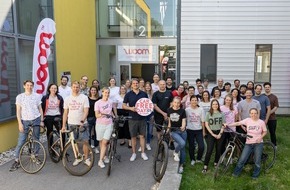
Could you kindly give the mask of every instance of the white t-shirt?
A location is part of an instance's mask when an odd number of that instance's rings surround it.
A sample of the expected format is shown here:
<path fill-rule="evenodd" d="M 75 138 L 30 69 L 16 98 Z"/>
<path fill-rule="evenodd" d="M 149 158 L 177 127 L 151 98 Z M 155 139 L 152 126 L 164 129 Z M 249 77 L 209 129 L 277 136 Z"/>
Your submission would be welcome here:
<path fill-rule="evenodd" d="M 64 101 L 64 109 L 68 109 L 68 124 L 74 125 L 78 125 L 82 124 L 79 122 L 82 120 L 84 112 L 84 108 L 89 108 L 89 101 L 87 96 L 82 94 L 77 95 L 79 96 L 75 96 L 71 95 L 67 97 Z"/>
<path fill-rule="evenodd" d="M 16 98 L 16 102 L 15 104 L 20 106 L 21 108 L 21 120 L 33 120 L 41 116 L 41 113 L 40 113 L 38 108 L 41 103 L 41 96 L 35 93 L 28 95 L 24 93 L 20 93 Z"/>
<path fill-rule="evenodd" d="M 210 106 L 211 102 L 199 102 L 200 109 L 201 108 L 203 109 L 204 119 L 206 115 L 206 113 L 210 110 Z"/>
<path fill-rule="evenodd" d="M 118 94 L 115 98 L 115 99 L 113 103 L 116 103 L 117 105 L 117 109 L 122 109 L 123 102 L 124 98 L 123 98 Z"/>
<path fill-rule="evenodd" d="M 153 93 L 159 90 L 159 88 L 158 84 L 152 83 L 151 82 L 151 86 Z"/>
<path fill-rule="evenodd" d="M 204 122 L 204 118 L 203 109 L 199 107 L 198 107 L 194 109 L 190 107 L 189 107 L 185 109 L 186 112 L 187 124 L 186 128 L 192 130 L 201 130 L 202 128 L 202 122 Z"/>
<path fill-rule="evenodd" d="M 64 88 L 61 86 L 58 87 L 59 95 L 61 95 L 64 100 L 65 98 L 71 95 L 71 87 L 67 86 Z"/>
<path fill-rule="evenodd" d="M 112 87 L 109 87 L 110 91 L 109 101 L 110 99 L 113 103 L 115 101 L 116 97 L 119 93 L 120 89 L 120 87 L 116 86 Z"/>
<path fill-rule="evenodd" d="M 48 99 L 47 103 L 46 107 L 47 105 L 46 113 L 43 114 L 49 116 L 54 116 L 62 114 L 60 112 L 59 106 L 60 102 L 57 97 L 58 96 L 52 97 L 50 96 Z"/>

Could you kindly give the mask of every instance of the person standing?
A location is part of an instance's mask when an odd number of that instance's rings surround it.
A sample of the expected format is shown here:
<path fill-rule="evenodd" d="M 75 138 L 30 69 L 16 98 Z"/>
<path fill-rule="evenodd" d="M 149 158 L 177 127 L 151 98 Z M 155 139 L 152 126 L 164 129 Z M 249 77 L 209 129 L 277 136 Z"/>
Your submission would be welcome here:
<path fill-rule="evenodd" d="M 189 153 L 192 167 L 196 162 L 201 164 L 201 160 L 204 150 L 203 131 L 202 122 L 204 122 L 204 118 L 203 109 L 199 107 L 198 106 L 198 98 L 194 95 L 190 97 L 190 106 L 185 109 L 186 113 L 187 121 L 186 132 L 187 130 L 187 138 L 189 145 Z M 198 149 L 197 160 L 195 157 L 195 141 L 196 141 L 198 145 Z"/>
<path fill-rule="evenodd" d="M 215 89 L 219 89 L 221 92 L 225 91 L 224 84 L 223 86 L 224 82 L 222 78 L 219 78 L 218 81 L 218 85 L 213 88 L 212 87 L 211 96 L 214 96 Z"/>
<path fill-rule="evenodd" d="M 183 166 L 185 162 L 186 158 L 186 152 L 185 148 L 187 136 L 186 129 L 186 115 L 185 110 L 180 107 L 181 103 L 181 99 L 178 97 L 174 97 L 172 103 L 172 107 L 168 108 L 167 112 L 168 120 L 168 131 L 171 130 L 171 135 L 174 140 L 177 144 L 173 153 L 174 159 L 175 161 L 179 161 L 179 164 L 178 173 L 183 173 Z M 180 157 L 178 154 L 180 151 Z"/>
<path fill-rule="evenodd" d="M 136 147 L 137 135 L 139 134 L 140 143 L 141 149 L 141 156 L 143 160 L 148 160 L 148 158 L 145 152 L 145 145 L 146 125 L 146 117 L 138 114 L 135 105 L 138 100 L 142 98 L 148 98 L 147 94 L 139 89 L 139 83 L 138 79 L 132 79 L 131 82 L 131 91 L 129 92 L 125 95 L 123 103 L 122 108 L 129 111 L 129 116 L 133 117 L 129 121 L 129 129 L 131 137 L 132 147 L 132 155 L 130 159 L 130 161 L 135 161 L 137 155 L 136 154 Z"/>
<path fill-rule="evenodd" d="M 264 121 L 259 119 L 258 114 L 258 110 L 255 108 L 251 108 L 249 113 L 250 117 L 243 120 L 242 121 L 229 124 L 226 125 L 228 126 L 232 126 L 245 125 L 246 127 L 247 135 L 253 136 L 251 137 L 253 138 L 248 138 L 247 137 L 246 142 L 241 155 L 237 164 L 234 170 L 233 175 L 234 177 L 238 177 L 242 171 L 243 167 L 247 161 L 252 152 L 254 152 L 254 162 L 255 162 L 253 171 L 252 178 L 255 179 L 259 176 L 261 169 L 261 160 L 263 149 L 263 138 L 267 133 L 267 129 Z"/>
<path fill-rule="evenodd" d="M 151 146 L 150 145 L 153 133 L 153 127 L 151 123 L 149 122 L 152 118 L 154 114 L 153 111 L 151 114 L 146 117 L 146 124 L 147 128 L 146 132 L 147 130 L 146 137 L 146 148 L 147 150 L 151 150 Z M 146 92 L 148 97 L 151 101 L 152 100 L 153 92 L 152 87 L 150 83 L 151 82 L 146 82 L 145 85 L 145 94 Z M 141 146 L 138 151 L 141 152 Z M 159 87 L 158 88 L 159 90 Z"/>
<path fill-rule="evenodd" d="M 208 134 L 206 138 L 207 146 L 207 150 L 204 162 L 204 166 L 202 172 L 203 174 L 207 173 L 208 167 L 209 162 L 215 145 L 215 153 L 214 166 L 216 166 L 219 160 L 221 154 L 224 136 L 223 133 L 224 127 L 223 129 L 223 124 L 225 124 L 225 118 L 223 113 L 221 112 L 220 107 L 218 100 L 215 99 L 211 101 L 211 106 L 209 111 L 206 116 L 205 121 L 205 126 L 208 132 Z"/>
<path fill-rule="evenodd" d="M 188 106 L 189 108 L 191 104 L 190 99 L 192 95 L 196 95 L 194 94 L 195 92 L 195 87 L 193 86 L 189 86 L 188 89 L 188 94 L 183 97 L 181 103 L 183 108 L 186 109 Z"/>
<path fill-rule="evenodd" d="M 80 93 L 85 95 L 88 96 L 89 94 L 89 87 L 87 86 L 88 82 L 88 77 L 85 75 L 81 77 L 80 84 Z"/>
<path fill-rule="evenodd" d="M 87 118 L 88 123 L 89 127 L 89 141 L 88 141 L 91 146 L 94 150 L 97 155 L 99 152 L 98 148 L 99 142 L 97 141 L 95 129 L 96 122 L 95 109 L 95 103 L 100 99 L 99 94 L 98 88 L 95 86 L 91 86 L 89 90 L 89 94 L 88 98 L 89 102 L 89 110 Z"/>
<path fill-rule="evenodd" d="M 61 78 L 61 83 L 59 87 L 58 86 L 59 95 L 61 95 L 63 99 L 64 99 L 69 96 L 71 95 L 71 87 L 70 87 L 67 85 L 69 80 L 70 79 L 66 76 L 64 74 Z"/>
<path fill-rule="evenodd" d="M 102 99 L 98 100 L 95 104 L 95 115 L 97 119 L 96 122 L 96 129 L 97 139 L 100 143 L 100 158 L 98 162 L 98 167 L 102 168 L 106 167 L 104 163 L 109 163 L 109 159 L 105 156 L 108 143 L 111 137 L 111 136 L 113 129 L 113 123 L 112 119 L 113 115 L 112 111 L 113 109 L 113 102 L 109 99 L 110 93 L 110 89 L 106 87 L 102 87 Z M 110 116 L 112 117 L 107 117 Z"/>
<path fill-rule="evenodd" d="M 239 89 L 240 87 L 240 80 L 239 79 L 235 79 L 234 82 L 234 88 L 235 88 Z"/>
<path fill-rule="evenodd" d="M 153 76 L 153 83 L 151 83 L 153 93 L 159 90 L 158 81 L 159 83 L 160 78 L 158 74 L 156 72 Z"/>
<path fill-rule="evenodd" d="M 276 131 L 277 121 L 275 112 L 276 112 L 279 106 L 279 104 L 277 96 L 272 93 L 271 90 L 271 86 L 272 86 L 270 82 L 265 82 L 263 86 L 264 86 L 265 94 L 269 99 L 270 100 L 270 104 L 271 108 L 270 115 L 267 125 L 268 125 L 268 127 L 270 134 L 271 141 L 275 146 L 277 149 L 276 135 Z"/>
<path fill-rule="evenodd" d="M 19 157 L 20 149 L 25 142 L 28 134 L 29 126 L 31 123 L 34 127 L 34 134 L 36 139 L 39 140 L 40 134 L 40 125 L 43 125 L 43 111 L 41 105 L 41 99 L 39 95 L 33 92 L 34 82 L 30 80 L 27 80 L 23 82 L 24 93 L 19 94 L 16 98 L 16 117 L 17 117 L 19 133 L 18 138 L 18 142 L 15 151 L 15 155 L 16 157 L 14 162 L 10 168 L 9 171 L 13 171 L 17 170 L 20 166 L 19 161 Z"/>
<path fill-rule="evenodd" d="M 83 142 L 84 160 L 84 164 L 88 166 L 92 164 L 90 159 L 88 158 L 89 150 L 89 142 L 88 144 L 89 136 L 89 132 L 87 124 L 87 117 L 89 109 L 89 101 L 87 96 L 83 94 L 80 93 L 80 84 L 77 80 L 72 83 L 72 94 L 65 99 L 64 102 L 64 111 L 63 116 L 62 131 L 66 130 L 67 123 L 69 128 L 80 127 L 78 128 L 83 128 L 86 130 L 79 130 L 74 132 L 77 137 L 78 135 L 78 139 L 82 141 Z M 77 166 L 81 161 L 82 163 L 82 159 L 75 159 L 73 163 L 73 166 Z"/>
<path fill-rule="evenodd" d="M 265 122 L 265 124 L 267 124 L 270 116 L 271 109 L 270 105 L 270 101 L 268 97 L 264 94 L 262 94 L 262 85 L 258 84 L 255 87 L 255 96 L 253 96 L 253 100 L 254 99 L 260 102 L 261 108 L 259 118 Z"/>
<path fill-rule="evenodd" d="M 183 98 L 186 94 L 185 89 L 183 85 L 184 84 L 180 84 L 176 90 L 172 91 L 172 96 L 175 97 L 177 96 L 180 97 L 181 101 Z"/>
<path fill-rule="evenodd" d="M 239 89 L 240 91 L 240 95 L 242 99 L 246 99 L 246 95 L 245 95 L 247 87 L 245 84 L 242 84 Z"/>
<path fill-rule="evenodd" d="M 172 92 L 174 89 L 175 91 L 175 86 L 173 84 L 172 77 L 167 77 L 166 80 L 166 90 L 168 90 Z"/>
<path fill-rule="evenodd" d="M 214 88 L 214 93 L 211 99 L 211 101 L 214 99 L 218 100 L 220 105 L 223 105 L 224 103 L 224 98 L 221 97 L 221 93 L 220 89 L 216 88 L 215 90 Z"/>
<path fill-rule="evenodd" d="M 167 109 L 169 108 L 173 98 L 171 92 L 172 91 L 166 90 L 166 84 L 164 80 L 160 80 L 158 84 L 159 84 L 159 90 L 154 93 L 152 99 L 152 101 L 154 105 L 154 117 L 155 123 L 159 125 L 163 125 L 164 121 L 166 121 L 168 120 L 167 113 Z M 160 133 L 161 129 L 160 128 L 156 128 L 157 132 L 158 140 L 160 137 Z"/>
<path fill-rule="evenodd" d="M 231 83 L 227 82 L 226 82 L 224 86 L 225 89 L 226 90 L 221 92 L 221 97 L 224 99 L 226 96 L 227 95 L 231 94 Z"/>
<path fill-rule="evenodd" d="M 61 130 L 61 123 L 58 123 L 59 122 L 55 121 L 55 118 L 59 118 L 62 119 L 63 111 L 63 107 L 64 101 L 62 97 L 58 93 L 58 88 L 56 84 L 50 84 L 47 91 L 48 93 L 44 96 L 43 96 L 41 100 L 42 102 L 42 107 L 43 113 L 45 118 L 44 123 L 46 127 L 47 141 L 49 140 L 49 134 L 53 131 L 53 127 L 54 125 L 57 130 L 57 131 Z M 65 134 L 63 134 L 63 142 L 65 142 Z M 48 144 L 52 144 L 53 143 L 53 139 L 50 140 L 52 141 Z M 50 150 L 50 147 L 48 147 L 48 150 Z"/>

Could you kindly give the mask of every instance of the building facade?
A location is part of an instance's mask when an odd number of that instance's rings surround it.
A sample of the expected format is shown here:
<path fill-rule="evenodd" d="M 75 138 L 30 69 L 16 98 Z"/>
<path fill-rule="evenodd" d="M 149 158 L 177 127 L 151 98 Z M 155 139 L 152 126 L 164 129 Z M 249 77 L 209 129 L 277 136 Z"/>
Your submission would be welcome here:
<path fill-rule="evenodd" d="M 290 114 L 290 97 L 289 99 L 290 88 L 289 84 L 290 80 L 290 2 L 286 0 L 266 0 L 262 1 L 226 0 L 215 1 L 211 0 L 181 0 L 181 17 L 180 54 L 180 81 L 187 80 L 194 84 L 196 78 L 208 78 L 213 85 L 217 83 L 217 78 L 223 78 L 225 82 L 232 82 L 236 79 L 241 79 L 241 84 L 245 84 L 249 81 L 253 81 L 257 84 L 267 82 L 272 82 L 272 91 L 278 96 L 280 107 L 277 113 L 286 114 Z"/>

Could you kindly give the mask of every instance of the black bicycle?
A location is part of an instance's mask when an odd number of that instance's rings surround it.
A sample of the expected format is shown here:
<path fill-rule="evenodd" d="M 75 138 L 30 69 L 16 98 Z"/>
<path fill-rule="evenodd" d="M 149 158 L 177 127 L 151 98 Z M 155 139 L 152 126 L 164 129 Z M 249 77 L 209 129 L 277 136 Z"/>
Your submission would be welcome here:
<path fill-rule="evenodd" d="M 228 128 L 231 132 L 232 137 L 228 144 L 226 149 L 224 153 L 221 156 L 214 172 L 214 178 L 215 180 L 225 174 L 228 170 L 230 166 L 237 163 L 240 156 L 242 152 L 244 147 L 244 143 L 238 138 L 239 136 L 245 138 L 252 138 L 252 136 L 245 134 L 236 132 Z M 273 166 L 276 158 L 276 151 L 275 147 L 272 143 L 268 141 L 264 141 L 263 144 L 263 149 L 261 161 L 263 171 L 266 172 Z M 254 164 L 254 160 L 253 155 L 255 153 L 252 153 L 247 162 L 247 164 Z"/>
<path fill-rule="evenodd" d="M 110 140 L 109 139 L 108 151 L 108 155 L 109 161 L 107 171 L 107 176 L 110 176 L 113 164 L 113 161 L 115 157 L 120 163 L 121 159 L 121 155 L 117 154 L 117 148 L 118 132 L 120 127 L 124 127 L 123 126 L 127 119 L 128 120 L 132 118 L 131 116 L 121 116 L 117 118 L 113 118 L 111 115 L 107 115 L 107 117 L 111 117 L 113 120 L 113 129 Z"/>
<path fill-rule="evenodd" d="M 35 138 L 34 128 L 36 127 L 40 127 L 40 132 L 44 134 L 45 130 L 46 129 L 41 126 L 34 126 L 30 123 L 29 127 L 27 139 L 20 149 L 19 160 L 20 165 L 22 169 L 26 172 L 30 174 L 33 174 L 39 172 L 44 166 L 46 162 L 46 152 L 44 147 L 40 141 L 36 139 Z"/>

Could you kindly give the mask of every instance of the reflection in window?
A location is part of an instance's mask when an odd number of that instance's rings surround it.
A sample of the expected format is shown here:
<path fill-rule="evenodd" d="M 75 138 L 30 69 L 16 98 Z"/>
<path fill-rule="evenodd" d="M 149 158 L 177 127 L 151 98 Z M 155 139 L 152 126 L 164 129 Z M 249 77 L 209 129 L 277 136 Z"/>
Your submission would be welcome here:
<path fill-rule="evenodd" d="M 270 80 L 270 71 L 271 65 L 272 49 L 272 45 L 256 45 L 255 52 L 255 82 L 269 82 Z"/>
<path fill-rule="evenodd" d="M 0 12 L 0 32 L 13 32 L 14 30 L 13 20 L 12 9 L 13 4 L 12 0 L 4 0 L 6 1 L 1 1 Z"/>
<path fill-rule="evenodd" d="M 16 71 L 16 67 L 15 50 L 14 39 L 1 36 L 0 37 L 0 71 L 0 120 L 11 117 L 11 116 L 15 115 L 15 99 L 17 92 L 17 84 Z"/>
<path fill-rule="evenodd" d="M 209 82 L 216 82 L 217 61 L 217 45 L 215 44 L 201 44 L 200 59 L 200 77 L 202 81 L 205 79 L 205 78 L 209 80 Z"/>

